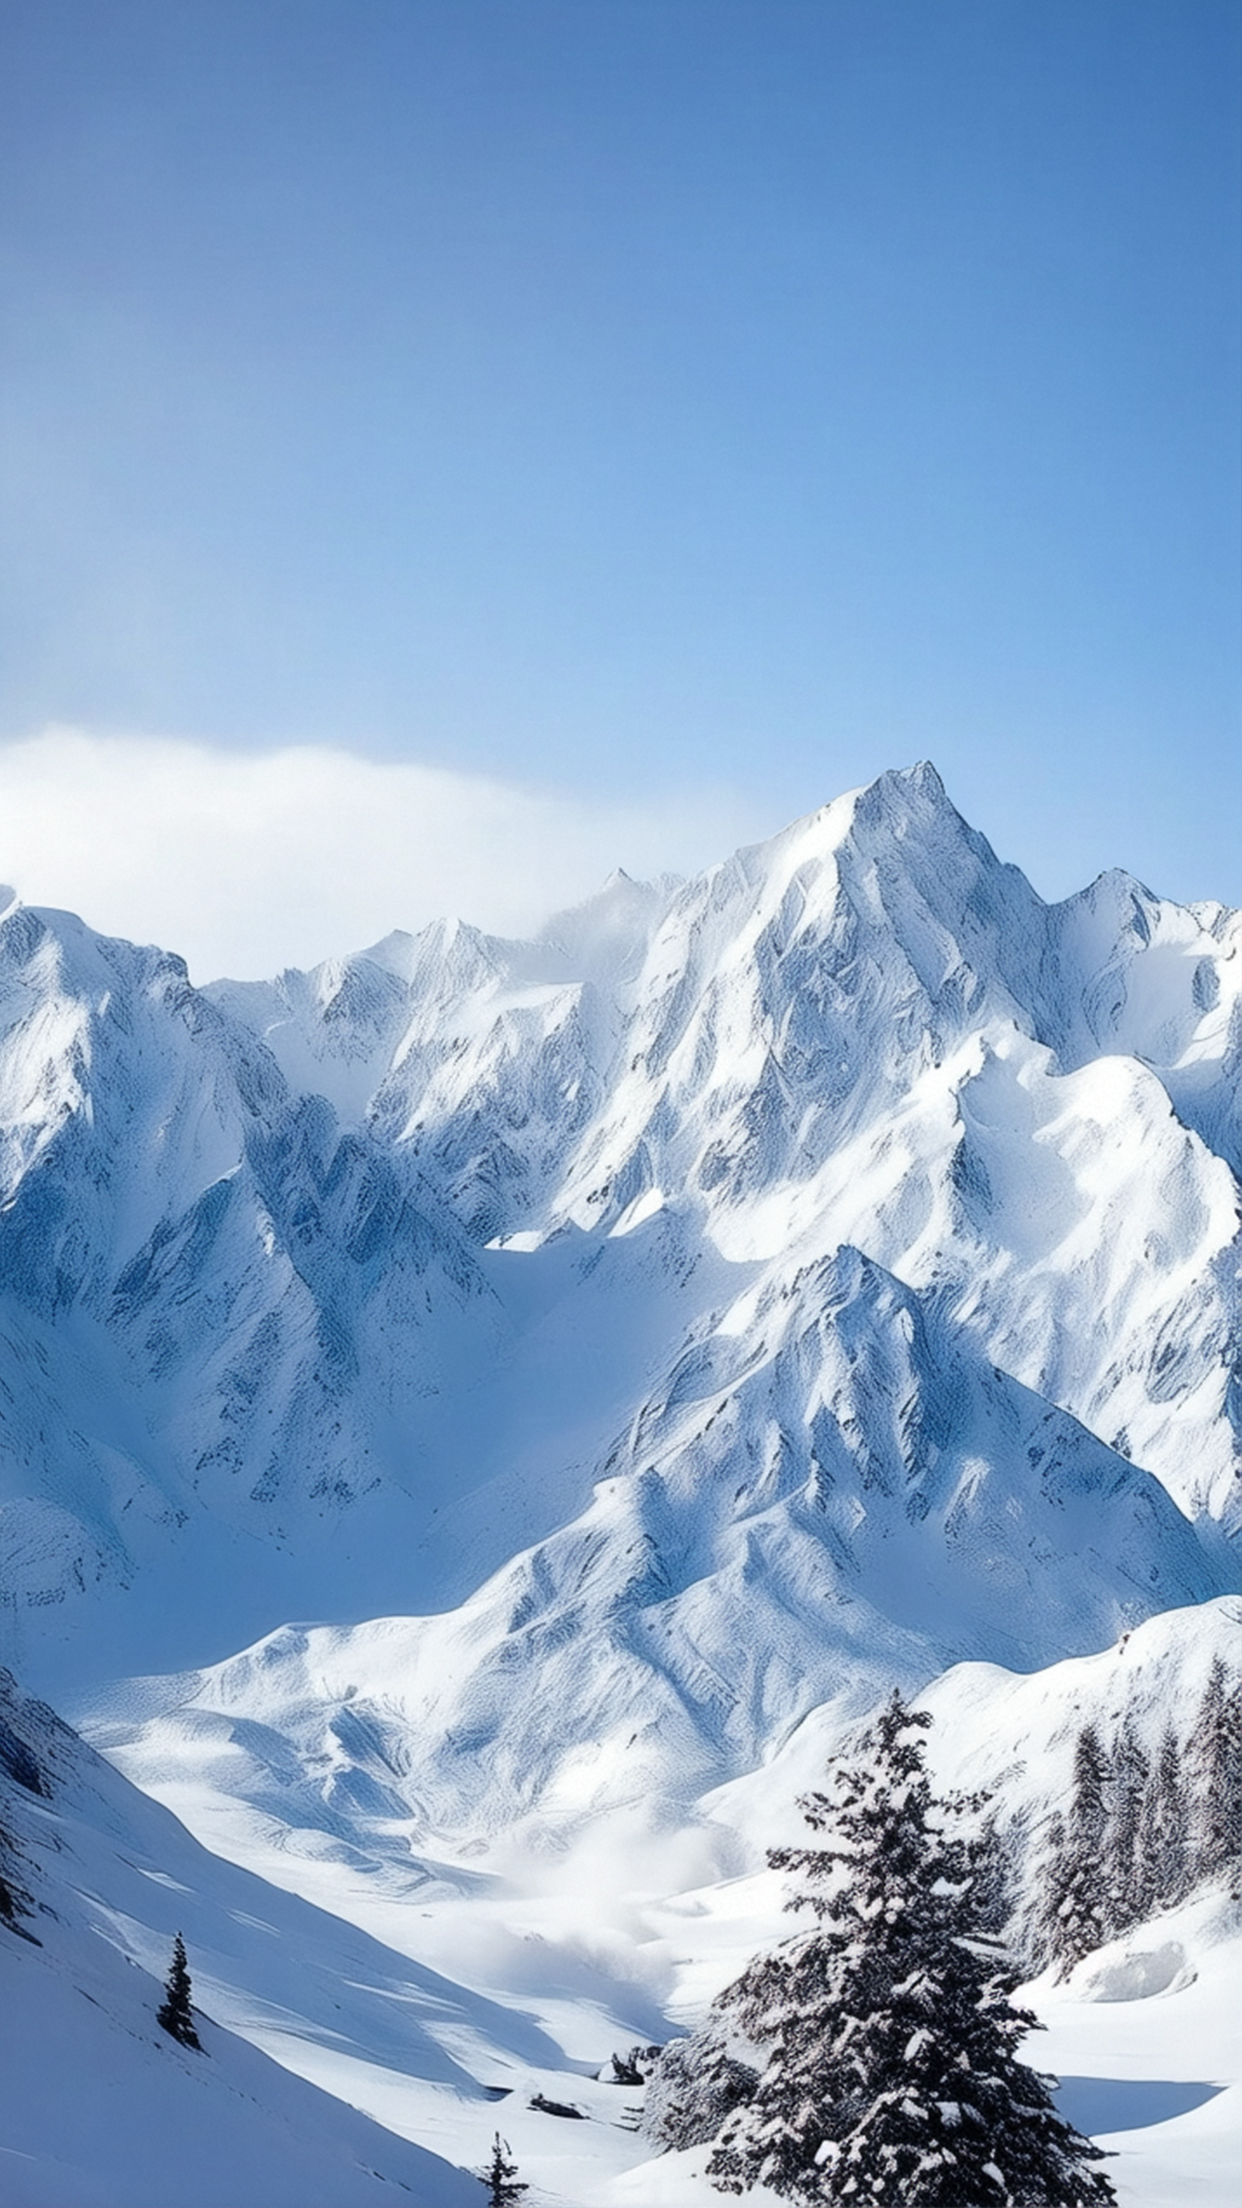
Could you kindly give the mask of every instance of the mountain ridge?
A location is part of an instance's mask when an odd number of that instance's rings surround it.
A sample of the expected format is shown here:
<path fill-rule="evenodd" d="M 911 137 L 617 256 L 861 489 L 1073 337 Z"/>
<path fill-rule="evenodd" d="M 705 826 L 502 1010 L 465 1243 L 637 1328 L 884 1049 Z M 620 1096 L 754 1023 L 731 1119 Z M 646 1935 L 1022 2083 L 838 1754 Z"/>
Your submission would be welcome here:
<path fill-rule="evenodd" d="M 602 1376 L 570 1436 L 552 1398 L 524 1403 L 518 1381 L 534 1309 L 565 1304 L 552 1329 L 572 1366 L 573 1299 L 607 1250 L 660 1217 L 678 1226 L 641 1261 L 661 1300 L 670 1356 L 781 1252 L 813 1259 L 852 1244 L 972 1335 L 984 1356 L 1161 1479 L 1186 1513 L 1237 1525 L 1239 1487 L 1229 1415 L 1237 1190 L 1227 1160 L 1239 995 L 1236 917 L 1166 905 L 1116 874 L 1051 907 L 953 809 L 931 767 L 886 775 L 688 883 L 613 884 L 523 946 L 444 926 L 276 983 L 190 986 L 182 962 L 13 903 L 0 919 L 0 1327 L 18 1386 L 0 1409 L 0 1478 L 15 1556 L 8 1615 L 31 1653 L 99 1588 L 143 1584 L 210 1523 L 272 1554 L 271 1611 L 281 1609 L 279 1554 L 330 1549 L 335 1525 L 359 1554 L 341 1599 L 366 1614 L 370 1555 L 435 1539 L 436 1518 L 505 1474 L 505 1421 L 525 1430 L 528 1482 L 581 1508 L 619 1412 L 658 1384 L 659 1347 L 625 1316 L 594 1350 Z M 470 1404 L 480 1388 L 496 1412 L 490 1434 Z"/>

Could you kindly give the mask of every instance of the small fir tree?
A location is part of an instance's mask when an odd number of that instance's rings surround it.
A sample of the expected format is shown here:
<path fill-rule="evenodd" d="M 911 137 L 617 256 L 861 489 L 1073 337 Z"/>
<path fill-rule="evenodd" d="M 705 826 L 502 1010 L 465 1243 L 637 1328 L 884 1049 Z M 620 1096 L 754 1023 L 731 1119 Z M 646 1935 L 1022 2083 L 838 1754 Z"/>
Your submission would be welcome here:
<path fill-rule="evenodd" d="M 487 2167 L 479 2174 L 481 2182 L 487 2187 L 489 2208 L 516 2208 L 528 2186 L 517 2178 L 517 2164 L 510 2159 L 511 2149 L 497 2131 L 494 2138 L 493 2150 Z"/>
<path fill-rule="evenodd" d="M 980 1931 L 1000 1939 L 1008 1936 L 1014 1913 L 1014 1893 L 1025 1843 L 1026 1813 L 1012 1820 L 1007 1831 L 1003 1833 L 994 1810 L 989 1812 L 973 1845 L 972 1882 L 972 1902 Z"/>
<path fill-rule="evenodd" d="M 986 1848 L 953 1832 L 956 1813 L 981 1809 L 980 1799 L 933 1803 L 919 1733 L 931 1721 L 893 1698 L 862 1745 L 868 1760 L 837 1772 L 835 1800 L 816 1794 L 801 1804 L 811 1828 L 829 1834 L 827 1846 L 773 1851 L 768 1860 L 804 1881 L 788 1906 L 811 1910 L 817 1926 L 755 1961 L 717 2002 L 716 2035 L 726 2022 L 767 2055 L 748 2103 L 725 2119 L 707 2170 L 718 2189 L 737 2194 L 758 2183 L 805 2204 L 900 2200 L 903 2208 L 960 2208 L 989 2201 L 1001 2208 L 1097 2208 L 1115 2198 L 1110 2182 L 1092 2167 L 1101 2153 L 1057 2114 L 1046 2081 L 1017 2060 L 1016 2048 L 1036 2020 L 1010 2003 L 1013 1978 L 995 1940 L 980 1932 L 971 1896 Z"/>
<path fill-rule="evenodd" d="M 165 1999 L 157 2013 L 157 2022 L 181 2044 L 201 2051 L 201 2044 L 194 2024 L 191 2000 L 191 1982 L 183 1939 L 179 1931 L 175 1937 L 171 1963 L 165 1990 Z"/>

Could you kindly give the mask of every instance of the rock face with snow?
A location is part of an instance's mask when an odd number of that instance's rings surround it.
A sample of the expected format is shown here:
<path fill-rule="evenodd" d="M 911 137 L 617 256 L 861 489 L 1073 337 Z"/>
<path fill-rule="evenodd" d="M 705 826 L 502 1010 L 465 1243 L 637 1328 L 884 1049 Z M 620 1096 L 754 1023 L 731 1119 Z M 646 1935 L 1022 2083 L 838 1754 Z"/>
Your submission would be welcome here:
<path fill-rule="evenodd" d="M 485 1287 L 463 1236 L 402 1149 L 387 1151 L 339 1124 L 327 1102 L 291 1096 L 271 1054 L 188 984 L 181 961 L 96 936 L 70 917 L 11 908 L 0 925 L 0 1085 L 5 1154 L 0 1239 L 0 1318 L 7 1382 L 0 1408 L 0 1462 L 8 1552 L 5 1597 L 18 1610 L 71 1600 L 99 1583 L 126 1582 L 188 1524 L 205 1516 L 270 1541 L 354 1501 L 392 1469 L 393 1435 L 411 1427 L 462 1321 L 477 1349 L 486 1345 Z"/>
<path fill-rule="evenodd" d="M 178 960 L 98 937 L 69 917 L 11 906 L 0 922 L 0 1108 L 4 1145 L 0 1305 L 8 1381 L 0 1422 L 10 1618 L 32 1659 L 95 1589 L 127 1585 L 165 1621 L 200 1554 L 249 1589 L 251 1629 L 295 1607 L 435 1609 L 529 1546 L 477 1603 L 484 1672 L 505 1600 L 524 1617 L 567 1613 L 576 1544 L 586 1543 L 607 1644 L 713 1748 L 744 1757 L 797 1712 L 783 1673 L 822 1676 L 842 1633 L 861 1649 L 875 1631 L 942 1659 L 971 1651 L 1038 1661 L 1110 1635 L 1120 1621 L 1223 1585 L 1215 1527 L 1237 1521 L 1230 1376 L 1235 1313 L 1239 927 L 1223 909 L 1170 907 L 1118 875 L 1051 908 L 958 817 L 929 767 L 883 778 L 689 884 L 615 882 L 527 945 L 444 926 L 276 983 L 191 989 Z M 741 1603 L 773 1656 L 737 1655 Z M 532 1631 L 505 1625 L 506 1663 L 522 1672 Z"/>
<path fill-rule="evenodd" d="M 857 1711 L 896 1678 L 915 1685 L 962 1656 L 986 1654 L 1028 1668 L 1105 1644 L 1152 1612 L 1212 1595 L 1219 1570 L 1159 1484 L 983 1360 L 969 1337 L 926 1314 L 914 1294 L 849 1248 L 802 1271 L 772 1270 L 681 1358 L 610 1458 L 588 1510 L 505 1566 L 466 1604 L 442 1617 L 386 1620 L 352 1629 L 289 1629 L 169 1692 L 159 1717 L 126 1738 L 121 1761 L 147 1784 L 179 1766 L 186 1738 L 204 1769 L 216 1740 L 238 1790 L 273 1812 L 334 1830 L 343 1813 L 351 1842 L 510 1848 L 525 1830 L 566 1841 L 602 1814 L 641 1805 L 653 1820 L 678 1823 L 704 1791 L 757 1764 L 819 1704 Z"/>

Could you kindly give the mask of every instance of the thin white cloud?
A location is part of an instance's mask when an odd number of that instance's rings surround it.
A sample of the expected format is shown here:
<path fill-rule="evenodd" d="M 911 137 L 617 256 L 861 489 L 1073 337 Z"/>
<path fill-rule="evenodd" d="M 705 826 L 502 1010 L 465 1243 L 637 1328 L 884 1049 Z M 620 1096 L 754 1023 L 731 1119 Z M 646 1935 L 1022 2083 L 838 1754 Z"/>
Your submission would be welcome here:
<path fill-rule="evenodd" d="M 0 748 L 0 873 L 27 902 L 67 907 L 102 931 L 182 952 L 199 982 L 224 974 L 251 979 L 365 945 L 390 931 L 452 913 L 498 933 L 526 934 L 553 910 L 591 894 L 618 864 L 636 877 L 706 865 L 758 831 L 741 800 L 724 792 L 624 805 L 531 790 L 439 768 L 369 760 L 339 749 L 309 746 L 245 754 L 176 739 L 106 735 L 55 727 Z"/>

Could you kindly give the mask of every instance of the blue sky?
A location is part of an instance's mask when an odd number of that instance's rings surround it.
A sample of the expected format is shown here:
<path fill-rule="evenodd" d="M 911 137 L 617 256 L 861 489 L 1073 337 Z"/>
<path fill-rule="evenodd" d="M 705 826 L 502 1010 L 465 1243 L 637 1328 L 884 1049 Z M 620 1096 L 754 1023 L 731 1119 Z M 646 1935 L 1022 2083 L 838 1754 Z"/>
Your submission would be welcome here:
<path fill-rule="evenodd" d="M 1121 862 L 1170 895 L 1235 895 L 1239 674 L 1239 12 L 1233 0 L 392 0 L 5 0 L 0 73 L 0 472 L 0 738 L 27 738 L 51 722 L 250 752 L 321 743 L 619 809 L 637 800 L 689 821 L 704 798 L 756 836 L 888 766 L 932 756 L 960 807 L 1051 896 Z"/>

